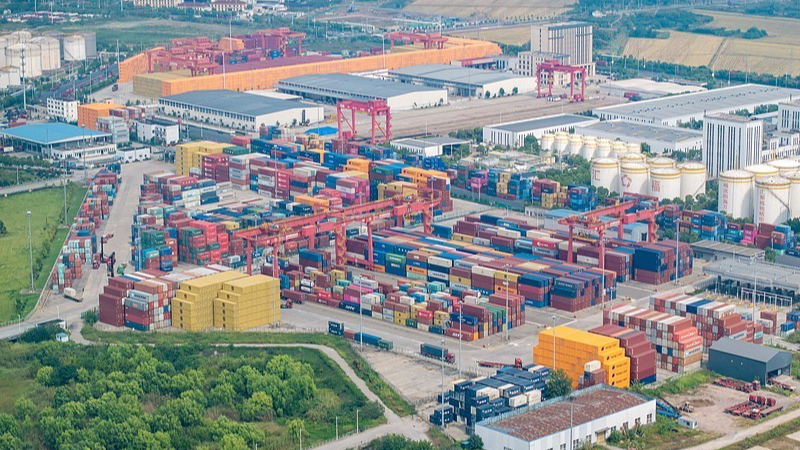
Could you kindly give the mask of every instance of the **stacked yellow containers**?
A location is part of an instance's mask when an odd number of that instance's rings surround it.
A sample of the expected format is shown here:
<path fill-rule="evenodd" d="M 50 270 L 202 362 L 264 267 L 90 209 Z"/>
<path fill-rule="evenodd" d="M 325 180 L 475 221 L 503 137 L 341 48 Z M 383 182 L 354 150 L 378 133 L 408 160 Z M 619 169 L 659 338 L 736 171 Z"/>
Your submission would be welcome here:
<path fill-rule="evenodd" d="M 511 294 L 518 294 L 517 286 L 518 280 L 520 275 L 516 273 L 511 272 L 499 271 L 499 270 L 495 272 L 495 280 L 494 282 L 495 292 L 500 292 L 504 293 L 507 292 Z"/>
<path fill-rule="evenodd" d="M 434 311 L 434 316 L 433 320 L 434 324 L 443 327 L 447 328 L 447 323 L 449 320 L 449 313 L 444 311 L 436 311 L 435 313 Z"/>
<path fill-rule="evenodd" d="M 555 369 L 562 369 L 570 376 L 574 387 L 578 387 L 578 379 L 583 376 L 585 364 L 595 360 L 600 362 L 602 368 L 606 373 L 606 384 L 620 388 L 630 387 L 630 359 L 626 356 L 617 339 L 597 335 L 581 330 L 560 326 L 543 331 L 539 335 L 539 342 L 533 351 L 534 362 L 552 368 L 555 354 Z"/>
<path fill-rule="evenodd" d="M 399 195 L 404 197 L 417 194 L 418 189 L 417 185 L 413 183 L 402 181 L 396 181 L 388 183 L 383 183 L 378 185 L 378 200 L 383 200 L 388 198 L 392 198 Z"/>
<path fill-rule="evenodd" d="M 352 159 L 348 160 L 343 170 L 344 172 L 351 171 L 356 171 L 363 172 L 369 174 L 370 165 L 371 161 L 367 159 L 363 159 L 357 158 L 359 159 Z"/>
<path fill-rule="evenodd" d="M 498 181 L 496 185 L 496 190 L 498 194 L 507 194 L 508 190 L 507 186 L 510 179 L 511 174 L 508 172 L 500 172 L 498 175 Z"/>
<path fill-rule="evenodd" d="M 240 331 L 264 325 L 275 323 L 280 320 L 280 287 L 278 279 L 264 275 L 256 275 L 223 283 L 222 287 L 214 301 L 213 324 L 215 328 L 220 328 L 226 331 Z"/>
<path fill-rule="evenodd" d="M 402 169 L 401 173 L 404 177 L 408 177 L 417 187 L 424 188 L 428 187 L 428 180 L 432 177 L 436 177 L 448 179 L 447 173 L 434 170 L 429 170 L 411 167 L 407 167 Z"/>
<path fill-rule="evenodd" d="M 233 271 L 228 271 L 181 282 L 178 290 L 172 302 L 172 322 L 173 326 L 188 331 L 201 331 L 213 327 L 213 314 L 214 300 L 222 287 L 223 283 L 247 277 L 244 273 Z"/>
<path fill-rule="evenodd" d="M 330 271 L 331 283 L 331 285 L 335 285 L 339 280 L 344 280 L 346 279 L 346 275 L 344 271 L 339 269 L 335 269 Z"/>
<path fill-rule="evenodd" d="M 176 145 L 175 165 L 176 175 L 187 176 L 191 174 L 191 169 L 201 170 L 202 160 L 203 155 L 217 154 L 222 153 L 225 148 L 233 146 L 230 144 L 219 143 L 208 141 L 197 141 Z"/>

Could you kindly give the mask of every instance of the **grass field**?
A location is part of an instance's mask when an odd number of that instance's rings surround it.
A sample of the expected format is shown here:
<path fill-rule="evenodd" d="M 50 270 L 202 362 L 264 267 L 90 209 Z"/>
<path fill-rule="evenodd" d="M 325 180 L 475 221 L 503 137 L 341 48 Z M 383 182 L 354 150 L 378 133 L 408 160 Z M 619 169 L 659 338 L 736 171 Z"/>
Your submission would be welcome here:
<path fill-rule="evenodd" d="M 460 0 L 455 2 L 443 0 L 415 0 L 404 9 L 417 12 L 446 15 L 464 18 L 474 16 L 484 16 L 497 19 L 518 18 L 541 17 L 550 16 L 564 12 L 568 6 L 574 4 L 575 0 Z"/>
<path fill-rule="evenodd" d="M 724 39 L 716 36 L 670 31 L 668 39 L 630 38 L 624 48 L 623 55 L 646 60 L 676 63 L 693 66 L 709 65 Z"/>
<path fill-rule="evenodd" d="M 756 40 L 755 42 L 764 42 L 797 45 L 800 38 L 800 20 L 787 18 L 773 17 L 766 17 L 733 13 L 712 11 L 696 11 L 697 13 L 713 17 L 714 21 L 705 26 L 712 27 L 723 27 L 727 29 L 736 29 L 744 31 L 751 27 L 767 30 L 768 36 L 764 38 Z"/>
<path fill-rule="evenodd" d="M 57 227 L 63 212 L 63 190 L 59 188 L 52 188 L 0 198 L 0 218 L 8 231 L 6 235 L 0 236 L 0 322 L 16 319 L 18 314 L 25 316 L 34 306 L 38 295 L 20 295 L 21 290 L 29 287 L 30 266 L 28 234 L 26 212 L 29 208 L 32 212 L 31 221 L 34 260 L 41 259 L 41 270 L 36 276 L 35 284 L 38 290 L 45 286 L 50 271 L 61 246 L 67 234 L 67 229 L 61 229 L 53 233 L 53 228 Z M 77 185 L 71 183 L 67 189 L 69 222 L 71 222 L 87 190 Z M 42 252 L 45 239 L 52 235 L 47 255 L 43 257 Z"/>
<path fill-rule="evenodd" d="M 504 44 L 516 45 L 520 46 L 530 42 L 530 26 L 520 26 L 518 27 L 509 27 L 497 29 L 451 33 L 455 36 L 492 41 Z"/>

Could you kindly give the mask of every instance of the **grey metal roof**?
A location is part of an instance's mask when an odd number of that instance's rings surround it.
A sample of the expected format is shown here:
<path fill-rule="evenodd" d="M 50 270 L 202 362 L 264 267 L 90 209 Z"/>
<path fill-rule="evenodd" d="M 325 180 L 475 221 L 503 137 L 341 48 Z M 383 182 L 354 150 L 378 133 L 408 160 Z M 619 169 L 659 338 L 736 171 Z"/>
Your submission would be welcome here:
<path fill-rule="evenodd" d="M 791 363 L 791 354 L 787 352 L 761 345 L 725 337 L 711 344 L 710 350 L 731 354 L 749 359 L 755 361 L 767 363 L 775 358 L 788 356 L 789 363 Z"/>
<path fill-rule="evenodd" d="M 580 134 L 593 131 L 608 133 L 613 133 L 620 136 L 620 138 L 628 137 L 632 137 L 649 141 L 654 141 L 677 142 L 692 139 L 702 138 L 704 132 L 695 130 L 632 122 L 628 122 L 620 120 L 613 120 L 601 122 L 576 129 L 576 133 Z"/>
<path fill-rule="evenodd" d="M 693 249 L 697 249 L 717 252 L 740 256 L 744 258 L 764 258 L 765 251 L 760 249 L 745 247 L 738 245 L 730 244 L 717 241 L 702 240 L 690 244 Z"/>
<path fill-rule="evenodd" d="M 708 275 L 720 276 L 724 279 L 727 279 L 749 283 L 757 282 L 758 286 L 769 286 L 791 290 L 800 291 L 800 268 L 795 268 L 762 262 L 740 261 L 729 259 L 719 261 L 710 263 L 703 267 L 703 271 Z"/>
<path fill-rule="evenodd" d="M 723 112 L 728 112 L 754 105 L 767 104 L 775 104 L 796 98 L 800 98 L 800 90 L 755 84 L 745 84 L 695 93 L 691 93 L 595 109 L 595 113 L 608 113 L 654 119 L 669 119 L 697 114 L 709 114 Z"/>
<path fill-rule="evenodd" d="M 231 113 L 253 116 L 266 115 L 309 106 L 298 102 L 282 100 L 258 95 L 228 90 L 200 90 L 164 97 L 158 101 L 169 100 Z"/>
<path fill-rule="evenodd" d="M 471 141 L 441 136 L 435 137 L 411 138 L 396 139 L 392 143 L 400 144 L 419 147 L 419 148 L 433 146 L 451 146 L 456 145 L 469 144 Z"/>
<path fill-rule="evenodd" d="M 351 97 L 370 97 L 378 99 L 386 99 L 395 96 L 418 92 L 429 92 L 437 89 L 424 86 L 420 86 L 403 83 L 363 77 L 346 74 L 322 74 L 320 75 L 305 75 L 281 80 L 278 84 L 278 88 L 294 91 L 302 90 L 311 93 L 320 93 L 331 96 L 338 93 L 341 98 Z"/>
<path fill-rule="evenodd" d="M 487 84 L 504 81 L 523 78 L 530 78 L 510 73 L 485 70 L 442 64 L 433 64 L 400 68 L 389 71 L 390 75 L 394 75 L 402 77 L 413 77 L 427 79 L 442 82 L 449 82 L 480 86 Z"/>
<path fill-rule="evenodd" d="M 559 115 L 549 116 L 533 119 L 487 126 L 487 128 L 510 132 L 523 132 L 546 128 L 566 126 L 570 125 L 578 127 L 581 124 L 587 124 L 598 121 L 593 117 L 570 114 L 561 114 Z"/>

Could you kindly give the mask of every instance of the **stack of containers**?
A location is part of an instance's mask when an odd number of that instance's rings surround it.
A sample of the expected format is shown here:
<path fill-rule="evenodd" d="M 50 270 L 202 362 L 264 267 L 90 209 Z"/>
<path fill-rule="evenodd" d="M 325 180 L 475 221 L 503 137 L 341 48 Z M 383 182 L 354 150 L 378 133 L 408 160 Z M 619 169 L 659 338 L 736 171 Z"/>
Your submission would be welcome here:
<path fill-rule="evenodd" d="M 622 327 L 616 325 L 608 324 L 589 330 L 590 333 L 609 337 L 616 339 L 620 342 L 620 346 L 625 350 L 625 354 L 630 360 L 630 378 L 632 383 L 637 382 L 641 384 L 648 384 L 656 381 L 656 354 L 655 349 L 652 344 L 648 341 L 644 332 L 634 330 Z"/>
<path fill-rule="evenodd" d="M 303 249 L 299 251 L 299 265 L 305 268 L 312 267 L 322 272 L 329 272 L 331 265 L 331 256 L 329 252 L 322 250 Z"/>
<path fill-rule="evenodd" d="M 656 311 L 663 312 L 691 319 L 703 340 L 704 347 L 709 347 L 715 342 L 723 337 L 750 342 L 754 342 L 755 334 L 760 331 L 763 337 L 763 328 L 743 319 L 741 314 L 737 313 L 735 305 L 690 296 L 678 293 L 663 293 L 652 296 L 650 302 L 650 308 Z"/>
<path fill-rule="evenodd" d="M 265 160 L 260 154 L 245 154 L 243 155 L 229 157 L 229 179 L 234 189 L 241 190 L 246 190 L 250 189 L 251 170 L 250 165 L 251 161 L 256 160 Z"/>
<path fill-rule="evenodd" d="M 679 253 L 676 257 L 676 241 L 665 241 L 657 244 L 641 244 L 635 248 L 633 263 L 635 281 L 656 285 L 665 283 L 691 274 L 693 265 L 691 245 L 682 242 L 677 247 Z M 676 274 L 676 258 L 679 258 L 678 265 L 679 273 Z"/>
<path fill-rule="evenodd" d="M 138 331 L 149 331 L 171 326 L 170 300 L 175 295 L 172 284 L 157 278 L 133 282 L 133 287 L 128 290 L 127 296 L 124 300 L 124 308 L 125 326 Z"/>
<path fill-rule="evenodd" d="M 640 308 L 630 305 L 617 305 L 612 309 L 603 311 L 604 324 L 612 324 L 645 332 L 649 341 L 654 344 L 657 355 L 656 361 L 659 368 L 678 373 L 686 373 L 700 368 L 703 352 L 703 341 L 690 319 Z"/>
<path fill-rule="evenodd" d="M 606 374 L 605 384 L 620 388 L 627 388 L 630 384 L 630 359 L 625 356 L 625 352 L 620 346 L 619 340 L 613 338 L 594 335 L 588 332 L 566 327 L 560 326 L 543 331 L 539 335 L 539 342 L 533 350 L 533 361 L 551 368 L 564 370 L 571 378 L 573 387 L 577 387 L 579 379 L 583 376 L 586 363 L 593 361 L 599 361 L 602 368 Z"/>
<path fill-rule="evenodd" d="M 235 271 L 217 272 L 209 270 L 212 274 L 181 282 L 173 300 L 172 311 L 173 326 L 186 331 L 202 331 L 213 327 L 213 308 L 215 300 L 224 283 L 246 277 L 247 275 Z"/>
<path fill-rule="evenodd" d="M 134 283 L 138 281 L 142 281 L 142 278 L 132 275 L 123 275 L 107 279 L 108 283 L 99 297 L 99 321 L 117 327 L 121 327 L 125 325 L 125 309 L 124 300 L 127 295 L 128 290 L 133 288 Z"/>
<path fill-rule="evenodd" d="M 276 323 L 280 321 L 280 288 L 278 279 L 259 274 L 232 280 L 223 283 L 214 300 L 213 317 L 213 326 L 226 331 L 241 331 L 260 326 Z"/>
<path fill-rule="evenodd" d="M 218 182 L 225 182 L 229 181 L 229 163 L 230 155 L 228 154 L 223 153 L 219 154 L 202 155 L 202 169 L 201 176 L 205 178 L 212 179 Z"/>

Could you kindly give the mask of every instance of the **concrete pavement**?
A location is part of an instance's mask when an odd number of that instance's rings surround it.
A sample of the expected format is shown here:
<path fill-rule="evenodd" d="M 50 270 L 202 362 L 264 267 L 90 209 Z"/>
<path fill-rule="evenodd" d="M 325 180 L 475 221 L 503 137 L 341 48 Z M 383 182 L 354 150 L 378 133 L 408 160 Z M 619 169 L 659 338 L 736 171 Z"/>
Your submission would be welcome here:
<path fill-rule="evenodd" d="M 700 445 L 688 448 L 683 450 L 716 450 L 743 440 L 761 433 L 766 432 L 778 426 L 791 421 L 800 417 L 800 409 L 797 409 L 772 419 L 760 423 L 747 428 L 738 430 L 733 433 L 705 443 Z"/>

